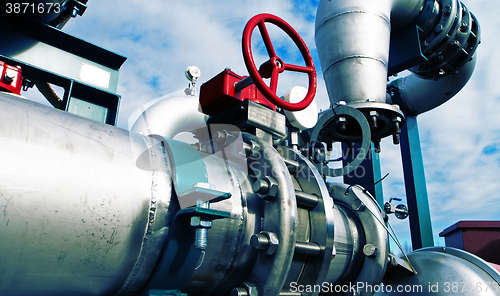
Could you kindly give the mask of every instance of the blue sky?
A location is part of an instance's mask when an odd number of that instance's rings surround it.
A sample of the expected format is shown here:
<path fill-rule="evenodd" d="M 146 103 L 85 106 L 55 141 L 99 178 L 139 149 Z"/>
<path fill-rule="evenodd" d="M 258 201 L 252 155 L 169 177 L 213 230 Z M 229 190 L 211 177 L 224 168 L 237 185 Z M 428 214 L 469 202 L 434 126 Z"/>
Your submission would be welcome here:
<path fill-rule="evenodd" d="M 319 84 L 316 99 L 320 108 L 326 109 L 329 104 L 314 43 L 314 16 L 319 1 L 262 0 L 172 1 L 91 0 L 83 17 L 70 21 L 64 30 L 129 58 L 121 68 L 118 92 L 122 97 L 118 123 L 120 127 L 127 128 L 128 120 L 133 111 L 150 101 L 167 94 L 186 88 L 188 83 L 183 72 L 189 65 L 196 65 L 202 70 L 198 86 L 228 67 L 240 75 L 247 75 L 241 52 L 241 35 L 246 22 L 254 15 L 265 12 L 275 14 L 290 23 L 300 34 L 313 54 L 319 78 Z M 500 57 L 497 52 L 500 45 L 500 38 L 497 33 L 500 23 L 497 13 L 500 9 L 500 1 L 482 0 L 464 0 L 465 5 L 478 17 L 482 32 L 482 42 L 478 50 L 476 70 L 468 84 L 455 98 L 434 110 L 419 116 L 418 119 L 432 220 L 436 244 L 444 245 L 444 240 L 438 238 L 438 233 L 460 220 L 498 220 L 500 216 L 500 104 Z M 399 147 L 392 145 L 392 138 L 386 138 L 382 143 L 381 163 L 383 175 L 391 173 L 383 182 L 385 200 L 394 197 L 405 198 Z M 392 218 L 392 222 L 401 240 L 409 240 L 408 220 L 402 221 Z M 280 87 L 286 88 L 300 82 L 280 80 Z M 279 37 L 274 42 L 278 43 L 282 41 Z"/>

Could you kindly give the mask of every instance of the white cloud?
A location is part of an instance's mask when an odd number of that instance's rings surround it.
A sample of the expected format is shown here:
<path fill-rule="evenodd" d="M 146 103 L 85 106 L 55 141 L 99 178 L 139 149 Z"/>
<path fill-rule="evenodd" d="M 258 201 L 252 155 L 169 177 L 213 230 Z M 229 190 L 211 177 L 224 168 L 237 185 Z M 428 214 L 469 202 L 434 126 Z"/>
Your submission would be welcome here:
<path fill-rule="evenodd" d="M 306 16 L 294 7 L 291 2 L 286 0 L 274 1 L 240 1 L 236 4 L 232 1 L 150 1 L 146 3 L 134 1 L 89 1 L 88 8 L 84 15 L 68 23 L 65 30 L 99 45 L 128 57 L 120 72 L 118 93 L 122 95 L 118 126 L 126 126 L 128 114 L 147 101 L 186 87 L 188 83 L 183 74 L 187 66 L 196 65 L 201 69 L 202 74 L 199 85 L 228 67 L 240 75 L 248 75 L 244 65 L 241 50 L 241 35 L 247 21 L 256 14 L 265 12 L 275 14 L 286 20 L 299 31 L 309 45 L 314 49 L 312 20 L 306 21 Z M 284 89 L 292 86 L 280 81 Z"/>

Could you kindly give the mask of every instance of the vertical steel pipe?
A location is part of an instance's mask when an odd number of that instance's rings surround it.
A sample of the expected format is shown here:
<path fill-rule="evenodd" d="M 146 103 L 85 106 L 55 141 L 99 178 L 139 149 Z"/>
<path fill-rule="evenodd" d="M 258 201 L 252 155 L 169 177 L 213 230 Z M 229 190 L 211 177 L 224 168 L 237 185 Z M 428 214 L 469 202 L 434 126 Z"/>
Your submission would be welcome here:
<path fill-rule="evenodd" d="M 386 92 L 385 87 L 386 83 L 390 35 L 391 31 L 390 24 L 390 16 L 392 4 L 392 0 L 373 1 L 369 0 L 355 0 L 351 1 L 335 0 L 322 0 L 319 4 L 316 20 L 316 29 L 315 40 L 330 100 L 332 105 L 340 101 L 344 101 L 348 103 L 370 101 L 385 102 Z"/>

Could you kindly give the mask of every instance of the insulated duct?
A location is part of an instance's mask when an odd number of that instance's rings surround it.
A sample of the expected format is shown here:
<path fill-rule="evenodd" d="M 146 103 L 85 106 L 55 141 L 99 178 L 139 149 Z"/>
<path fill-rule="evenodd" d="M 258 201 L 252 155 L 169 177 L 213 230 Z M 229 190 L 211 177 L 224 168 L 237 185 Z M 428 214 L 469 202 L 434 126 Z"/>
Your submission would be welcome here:
<path fill-rule="evenodd" d="M 315 39 L 328 93 L 332 107 L 345 104 L 356 108 L 365 114 L 372 126 L 372 141 L 399 132 L 399 126 L 404 118 L 401 108 L 413 115 L 432 109 L 450 98 L 460 90 L 468 80 L 474 67 L 474 62 L 470 62 L 479 42 L 479 27 L 476 19 L 459 0 L 384 0 L 380 1 L 362 0 L 345 1 L 339 0 L 322 0 L 319 5 L 316 20 L 316 32 Z M 390 58 L 399 54 L 404 56 L 409 46 L 403 46 L 390 54 L 391 38 L 396 39 L 394 33 L 405 33 L 407 28 L 414 28 L 413 32 L 419 32 L 415 36 L 417 49 L 420 56 L 408 58 L 404 65 L 414 73 L 410 77 L 392 84 L 393 100 L 387 101 L 386 87 Z M 332 132 L 334 137 L 344 131 L 336 129 Z M 419 92 L 423 89 L 429 90 L 423 95 Z M 446 92 L 437 91 L 446 87 Z M 347 127 L 346 132 L 353 130 Z"/>

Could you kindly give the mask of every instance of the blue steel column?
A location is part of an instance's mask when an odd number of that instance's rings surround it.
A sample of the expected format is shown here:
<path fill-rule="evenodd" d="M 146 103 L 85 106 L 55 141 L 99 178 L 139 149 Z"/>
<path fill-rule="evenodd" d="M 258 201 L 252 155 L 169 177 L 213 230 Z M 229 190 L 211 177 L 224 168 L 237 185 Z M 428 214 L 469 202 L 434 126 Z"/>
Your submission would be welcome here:
<path fill-rule="evenodd" d="M 405 184 L 409 214 L 409 218 L 412 244 L 414 250 L 425 247 L 434 246 L 433 234 L 431 222 L 428 198 L 425 179 L 424 168 L 418 130 L 417 118 L 412 116 L 406 115 L 406 122 L 402 129 L 400 136 L 401 137 L 400 146 L 402 158 Z"/>
<path fill-rule="evenodd" d="M 377 201 L 377 202 L 383 209 L 384 205 L 384 200 L 382 182 L 378 182 L 378 181 L 382 179 L 382 177 L 380 161 L 379 153 L 375 153 L 375 151 L 373 143 L 371 145 L 372 164 L 373 168 L 373 173 L 374 181 L 379 183 L 377 183 L 374 187 L 375 197 Z"/>
<path fill-rule="evenodd" d="M 384 202 L 382 186 L 382 182 L 377 183 L 374 187 L 374 183 L 382 179 L 379 154 L 375 153 L 373 144 L 372 142 L 371 148 L 366 157 L 360 165 L 359 167 L 349 174 L 344 176 L 344 183 L 351 185 L 357 184 L 362 186 L 368 190 L 376 199 L 379 205 L 383 208 Z M 353 154 L 347 152 L 347 146 L 344 142 L 342 145 L 343 165 L 345 165 L 353 160 Z M 356 156 L 361 146 L 360 143 L 353 143 L 354 156 L 355 154 Z"/>

